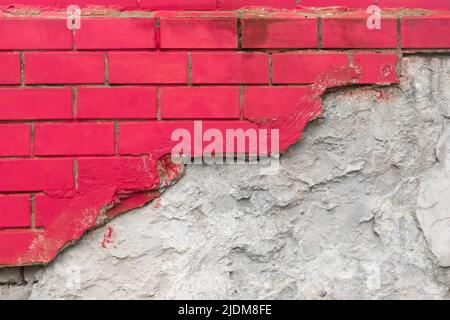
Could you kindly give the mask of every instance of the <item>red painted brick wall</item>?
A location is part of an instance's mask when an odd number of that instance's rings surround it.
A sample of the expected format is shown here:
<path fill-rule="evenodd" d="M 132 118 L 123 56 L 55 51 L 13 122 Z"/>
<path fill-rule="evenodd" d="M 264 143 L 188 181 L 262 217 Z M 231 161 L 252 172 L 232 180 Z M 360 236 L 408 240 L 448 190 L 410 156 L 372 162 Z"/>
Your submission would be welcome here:
<path fill-rule="evenodd" d="M 86 231 L 124 211 L 143 205 L 159 195 L 158 190 L 179 178 L 180 168 L 165 158 L 172 150 L 171 132 L 178 127 L 193 131 L 194 120 L 204 120 L 203 126 L 223 131 L 228 128 L 280 128 L 281 149 L 285 150 L 301 137 L 304 126 L 322 113 L 320 97 L 327 88 L 348 85 L 395 85 L 399 80 L 399 60 L 404 53 L 450 49 L 450 13 L 446 11 L 390 11 L 384 12 L 380 31 L 366 28 L 366 11 L 315 10 L 299 11 L 216 11 L 237 9 L 245 5 L 263 5 L 293 9 L 299 6 L 296 0 L 219 0 L 177 0 L 171 1 L 141 0 L 138 7 L 155 10 L 211 10 L 206 12 L 160 11 L 135 14 L 131 12 L 83 16 L 80 30 L 67 30 L 65 13 L 58 11 L 44 11 L 32 16 L 11 8 L 0 14 L 0 266 L 50 262 L 64 246 L 77 239 Z M 407 1 L 409 7 L 437 9 L 449 9 L 449 1 Z M 128 8 L 137 8 L 134 0 L 90 0 L 77 3 L 101 5 L 119 4 Z M 364 7 L 372 1 L 324 1 L 313 4 Z M 20 4 L 63 7 L 73 1 L 16 1 Z M 401 6 L 405 1 L 377 1 L 381 6 Z M 311 6 L 313 1 L 301 0 L 300 5 Z M 0 0 L 0 5 L 9 5 L 11 1 Z"/>
<path fill-rule="evenodd" d="M 0 0 L 0 6 L 33 6 L 65 8 L 70 5 L 76 4 L 82 7 L 93 6 L 109 6 L 127 9 L 166 10 L 234 10 L 249 7 L 261 6 L 275 8 L 292 9 L 308 7 L 325 7 L 338 6 L 350 8 L 366 8 L 373 3 L 384 8 L 419 8 L 437 10 L 450 10 L 450 3 L 445 0 L 80 0 L 76 1 L 70 0 Z"/>

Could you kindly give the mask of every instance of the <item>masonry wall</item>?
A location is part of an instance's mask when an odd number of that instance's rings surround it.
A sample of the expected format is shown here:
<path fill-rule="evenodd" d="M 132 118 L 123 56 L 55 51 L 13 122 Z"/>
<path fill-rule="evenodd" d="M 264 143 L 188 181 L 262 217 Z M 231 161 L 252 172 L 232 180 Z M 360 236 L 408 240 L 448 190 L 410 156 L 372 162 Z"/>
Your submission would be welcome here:
<path fill-rule="evenodd" d="M 0 5 L 7 6 L 25 6 L 36 7 L 63 8 L 75 4 L 81 7 L 98 6 L 105 7 L 114 7 L 124 9 L 169 10 L 231 10 L 240 9 L 244 7 L 260 7 L 290 9 L 314 7 L 334 7 L 338 6 L 352 8 L 366 8 L 373 4 L 387 8 L 402 8 L 447 10 L 450 8 L 450 4 L 442 0 L 370 0 L 186 0 L 84 0 L 80 0 L 75 2 L 68 0 L 1 0 Z"/>
<path fill-rule="evenodd" d="M 443 267 L 432 252 L 417 216 L 426 217 L 434 223 L 441 212 L 448 212 L 448 124 L 450 97 L 448 93 L 450 64 L 447 56 L 411 56 L 403 58 L 401 84 L 398 88 L 348 88 L 324 96 L 325 117 L 308 125 L 302 140 L 282 156 L 279 175 L 263 176 L 259 166 L 188 166 L 182 179 L 163 194 L 159 201 L 119 217 L 100 229 L 89 233 L 78 243 L 61 254 L 49 266 L 6 269 L 1 272 L 0 281 L 16 285 L 0 285 L 0 298 L 119 299 L 225 298 L 306 299 L 447 299 L 450 282 L 449 268 Z M 438 162 L 435 150 L 442 150 Z M 447 234 L 436 229 L 431 234 Z"/>
<path fill-rule="evenodd" d="M 382 28 L 373 30 L 367 27 L 368 14 L 363 10 L 294 8 L 311 5 L 305 1 L 277 1 L 276 9 L 254 8 L 236 11 L 243 2 L 225 1 L 174 2 L 164 7 L 156 1 L 132 1 L 112 9 L 90 8 L 83 12 L 80 30 L 68 30 L 64 2 L 57 1 L 33 3 L 27 1 L 3 10 L 0 19 L 0 174 L 0 266 L 16 266 L 49 263 L 69 244 L 80 239 L 84 233 L 109 221 L 125 211 L 169 198 L 157 198 L 180 179 L 184 169 L 166 159 L 175 144 L 171 139 L 172 130 L 183 128 L 194 135 L 194 121 L 202 121 L 205 129 L 279 129 L 281 149 L 289 160 L 289 148 L 301 138 L 303 130 L 310 121 L 323 117 L 322 99 L 327 92 L 342 87 L 371 87 L 380 92 L 378 99 L 386 99 L 383 87 L 411 85 L 423 84 L 423 78 L 416 79 L 414 69 L 430 62 L 414 61 L 415 66 L 406 65 L 402 60 L 411 55 L 439 56 L 444 66 L 450 43 L 450 18 L 447 5 L 441 1 L 411 4 L 417 10 L 387 9 L 382 12 Z M 443 203 L 443 211 L 428 213 L 416 208 L 416 215 L 428 245 L 428 267 L 443 275 L 450 264 L 446 207 Z M 247 239 L 222 256 L 265 263 L 273 257 L 265 251 L 263 234 L 256 232 L 255 237 L 262 242 L 261 247 L 249 249 Z M 413 145 L 418 155 L 423 151 L 430 156 L 428 147 L 437 145 L 433 134 L 426 143 L 416 143 L 419 133 L 408 134 L 412 141 L 397 132 L 401 139 L 378 145 L 384 156 L 397 157 L 386 150 Z M 285 207 L 297 208 L 302 198 L 312 196 L 316 187 L 307 177 L 292 180 L 285 176 L 291 188 L 300 192 Z M 425 102 L 445 104 L 445 87 L 441 83 L 448 83 L 448 73 L 438 68 L 429 76 L 438 77 L 436 86 L 428 89 L 435 94 Z M 346 207 L 341 214 L 349 218 L 338 223 L 355 223 L 353 214 L 364 211 L 359 223 L 364 224 L 378 216 L 376 212 Z M 433 284 L 432 297 L 445 297 L 445 282 L 426 280 Z M 356 160 L 346 166 L 345 175 L 362 171 L 366 167 Z M 18 269 L 10 269 L 13 275 L 11 283 L 30 282 Z M 233 221 L 228 221 L 217 207 L 207 212 L 229 222 L 224 229 L 235 230 Z M 253 190 L 238 200 L 262 207 L 265 200 L 252 200 Z M 316 158 L 317 168 L 327 168 L 334 157 L 328 154 L 325 158 Z M 267 200 L 268 210 L 263 214 L 276 214 L 278 199 Z M 119 244 L 109 247 L 111 235 L 106 236 L 100 250 L 118 250 Z M 268 184 L 275 184 L 277 192 L 284 189 L 281 177 L 269 179 Z M 426 172 L 418 170 L 399 173 L 405 180 Z M 361 162 L 377 160 L 367 153 L 363 156 L 355 149 L 349 154 L 361 156 Z M 184 296 L 201 296 L 197 282 Z M 309 150 L 300 144 L 301 151 L 294 157 L 301 163 Z M 239 203 L 229 209 L 237 215 L 248 213 Z M 417 91 L 411 90 L 400 98 L 413 103 Z M 427 168 L 433 167 L 432 160 L 413 158 Z M 332 194 L 346 193 L 347 186 L 339 184 Z M 396 119 L 400 131 L 407 127 L 399 115 Z M 52 276 L 49 270 L 42 279 L 44 288 Z M 356 2 L 344 1 L 338 5 L 359 7 Z M 351 140 L 344 146 L 333 140 L 339 151 L 349 147 Z M 397 6 L 396 1 L 386 1 L 381 7 Z M 424 115 L 411 120 L 421 127 Z M 256 1 L 254 5 L 273 5 L 272 1 Z M 171 296 L 155 289 L 154 297 Z M 437 127 L 445 121 L 433 114 Z M 367 188 L 384 188 L 380 184 L 373 182 Z M 302 211 L 293 210 L 293 216 L 301 219 Z M 31 12 L 21 5 L 32 5 L 36 12 Z M 133 11 L 137 8 L 168 11 Z M 388 123 L 390 110 L 381 116 Z M 357 232 L 347 225 L 341 231 Z M 328 199 L 321 199 L 322 206 L 328 207 Z M 276 233 L 269 243 L 283 236 Z M 293 168 L 293 178 L 302 175 Z M 353 91 L 345 91 L 349 102 Z M 386 166 L 386 171 L 376 175 L 392 174 Z M 391 167 L 403 166 L 392 160 Z M 209 221 L 198 217 L 200 225 Z M 303 241 L 294 237 L 301 249 Z M 132 248 L 126 246 L 121 250 L 133 252 Z M 268 221 L 255 219 L 256 225 Z M 326 138 L 323 145 L 332 148 Z M 88 4 L 105 5 L 90 0 Z M 420 294 L 413 290 L 403 294 Z M 193 184 L 199 178 L 190 176 Z M 288 251 L 294 257 L 301 253 Z M 302 225 L 300 233 L 308 233 Z M 175 229 L 187 227 L 174 224 Z M 334 183 L 326 178 L 325 185 Z"/>

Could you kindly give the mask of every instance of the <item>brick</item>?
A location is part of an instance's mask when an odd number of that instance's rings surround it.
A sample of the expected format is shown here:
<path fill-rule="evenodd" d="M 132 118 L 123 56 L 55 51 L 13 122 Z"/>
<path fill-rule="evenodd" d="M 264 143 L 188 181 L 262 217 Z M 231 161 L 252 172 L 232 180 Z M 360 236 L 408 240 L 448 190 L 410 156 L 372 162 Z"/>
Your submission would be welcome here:
<path fill-rule="evenodd" d="M 157 168 L 157 160 L 149 157 L 82 157 L 78 159 L 78 186 L 79 190 L 83 190 L 82 194 L 76 197 L 57 197 L 45 194 L 36 194 L 35 199 L 35 221 L 36 227 L 50 228 L 59 232 L 61 228 L 66 228 L 70 230 L 70 225 L 74 219 L 80 220 L 79 212 L 85 210 L 86 206 L 99 208 L 102 206 L 111 203 L 111 195 L 115 192 L 120 194 L 124 194 L 128 191 L 138 194 L 140 190 L 155 190 L 159 189 L 159 178 Z M 77 232 L 85 232 L 80 227 Z"/>
<path fill-rule="evenodd" d="M 112 6 L 122 8 L 126 8 L 130 9 L 132 8 L 136 8 L 136 0 L 77 0 L 75 4 L 82 8 L 94 5 L 99 6 Z M 58 8 L 59 7 L 66 8 L 70 5 L 74 4 L 74 0 L 57 0 L 56 4 Z M 38 5 L 43 5 L 41 0 L 33 0 L 39 2 Z M 7 0 L 5 1 L 11 1 Z M 17 0 L 14 1 L 17 2 Z M 24 1 L 30 1 L 26 0 Z M 52 1 L 48 0 L 46 1 Z"/>
<path fill-rule="evenodd" d="M 75 31 L 75 42 L 76 48 L 81 50 L 86 49 L 148 49 L 155 48 L 155 18 L 91 18 L 91 19 L 81 19 L 81 29 Z"/>
<path fill-rule="evenodd" d="M 67 18 L 45 18 L 41 17 L 37 18 L 29 17 L 24 18 L 12 18 L 0 19 L 0 33 L 2 36 L 0 43 L 0 50 L 11 50 L 54 49 L 72 49 L 72 31 L 67 28 L 66 22 Z"/>
<path fill-rule="evenodd" d="M 37 237 L 43 237 L 43 231 L 27 230 L 0 230 L 0 265 L 13 265 L 28 264 L 35 263 L 44 262 L 42 257 L 36 256 L 33 261 L 24 260 L 23 256 L 27 256 L 30 251 L 33 244 Z"/>
<path fill-rule="evenodd" d="M 382 8 L 418 8 L 438 10 L 450 10 L 450 3 L 445 1 L 439 0 L 376 0 L 378 1 L 372 0 L 301 0 L 300 4 L 305 7 L 315 7 L 342 6 L 354 8 L 364 8 L 364 9 L 373 4 L 377 5 Z"/>
<path fill-rule="evenodd" d="M 359 68 L 361 72 L 360 76 L 356 82 L 362 84 L 384 84 L 399 83 L 399 80 L 396 69 L 398 62 L 398 56 L 394 53 L 377 53 L 368 52 L 364 53 L 353 53 L 353 65 Z"/>
<path fill-rule="evenodd" d="M 72 118 L 72 88 L 0 88 L 0 120 L 39 120 L 62 119 L 68 119 Z"/>
<path fill-rule="evenodd" d="M 109 55 L 109 81 L 113 84 L 183 84 L 188 82 L 188 62 L 187 53 L 169 52 L 156 53 L 140 52 L 111 52 Z"/>
<path fill-rule="evenodd" d="M 111 87 L 107 88 L 85 87 L 79 87 L 77 97 L 77 119 L 156 119 L 157 97 L 157 92 L 155 87 Z"/>
<path fill-rule="evenodd" d="M 139 0 L 139 7 L 141 8 L 153 10 L 216 10 L 216 0 L 188 0 L 190 1 L 182 0 L 173 0 L 169 1 L 165 0 Z"/>
<path fill-rule="evenodd" d="M 353 14 L 336 17 L 324 17 L 322 20 L 322 44 L 323 48 L 340 48 L 344 49 L 349 48 L 397 48 L 397 18 L 382 16 L 381 29 L 374 29 L 372 30 L 367 27 L 367 20 L 370 14 Z"/>
<path fill-rule="evenodd" d="M 21 79 L 20 78 L 21 71 L 20 70 L 20 55 L 17 53 L 0 53 L 0 84 L 20 84 Z"/>
<path fill-rule="evenodd" d="M 258 151 L 258 145 L 259 125 L 248 121 L 241 121 L 238 120 L 234 121 L 207 121 L 202 123 L 204 135 L 211 129 L 220 132 L 223 138 L 222 150 L 214 150 L 222 153 L 232 155 L 245 153 L 255 155 Z M 206 148 L 211 144 L 210 143 L 204 136 L 205 141 L 203 142 L 202 149 L 203 153 L 211 151 Z M 251 145 L 248 137 L 253 135 L 254 139 Z M 240 137 L 244 138 L 242 145 Z M 270 149 L 270 136 L 268 142 Z M 194 149 L 194 157 L 196 155 Z"/>
<path fill-rule="evenodd" d="M 152 154 L 157 159 L 170 152 L 174 144 L 171 141 L 171 136 L 174 130 L 182 128 L 192 131 L 193 121 L 178 121 L 164 122 L 150 121 L 147 122 L 120 123 L 119 128 L 120 133 L 119 138 L 119 154 L 124 155 L 139 155 Z"/>
<path fill-rule="evenodd" d="M 393 8 L 397 7 L 406 8 L 416 8 L 450 10 L 450 4 L 442 0 L 367 0 L 301 0 L 300 5 L 304 7 L 318 7 L 343 6 L 353 8 L 367 8 L 370 4 L 375 4 L 383 8 Z M 137 5 L 141 8 L 153 10 L 216 10 L 216 0 L 140 0 Z M 296 5 L 296 0 L 219 0 L 220 9 L 234 9 L 249 6 L 259 6 L 294 9 Z M 76 4 L 82 7 L 97 5 L 107 5 L 130 9 L 137 7 L 136 0 L 78 0 Z M 73 3 L 73 0 L 14 0 L 14 3 L 43 6 L 54 6 L 64 8 Z M 0 0 L 0 5 L 10 5 L 12 0 Z"/>
<path fill-rule="evenodd" d="M 406 1 L 402 0 L 380 0 L 381 7 L 389 7 L 394 8 L 394 7 L 415 9 L 419 8 L 435 10 L 450 10 L 450 2 L 446 1 L 438 0 L 410 0 Z"/>
<path fill-rule="evenodd" d="M 42 191 L 47 190 L 67 190 L 72 189 L 74 185 L 73 174 L 73 163 L 72 159 L 0 159 L 0 175 L 3 179 L 0 179 L 0 192 Z"/>
<path fill-rule="evenodd" d="M 24 273 L 23 273 L 21 268 L 17 268 L 11 267 L 9 268 L 2 268 L 0 271 L 0 285 L 19 285 L 23 284 L 24 280 Z"/>
<path fill-rule="evenodd" d="M 64 197 L 60 198 L 52 197 L 45 194 L 35 194 L 35 226 L 38 228 L 48 228 L 52 226 L 58 219 L 65 219 L 62 217 L 65 212 L 71 211 L 67 210 L 72 207 L 71 198 Z"/>
<path fill-rule="evenodd" d="M 403 17 L 401 21 L 401 29 L 402 47 L 405 48 L 450 48 L 450 37 L 448 36 L 450 32 L 450 15 L 437 15 L 434 16 Z"/>
<path fill-rule="evenodd" d="M 55 4 L 55 0 L 13 0 L 15 1 L 7 0 L 0 0 L 0 6 L 9 5 L 11 5 L 12 2 L 16 4 L 36 5 L 49 6 L 53 5 Z"/>
<path fill-rule="evenodd" d="M 299 3 L 303 7 L 325 7 L 342 6 L 356 8 L 366 8 L 370 5 L 373 4 L 374 0 L 303 0 Z M 383 0 L 378 0 L 378 2 L 382 1 Z"/>
<path fill-rule="evenodd" d="M 252 6 L 261 6 L 275 8 L 286 8 L 291 9 L 296 8 L 297 5 L 296 0 L 251 0 L 253 1 L 245 0 L 221 0 L 220 4 L 220 8 L 224 10 L 229 10 Z"/>
<path fill-rule="evenodd" d="M 162 88 L 160 97 L 161 113 L 162 119 L 239 119 L 240 115 L 240 87 L 187 87 L 183 88 L 173 87 L 168 88 Z"/>
<path fill-rule="evenodd" d="M 280 87 L 246 87 L 244 91 L 244 118 L 249 119 L 269 120 L 275 118 L 281 118 L 298 111 L 302 101 L 308 98 L 311 93 L 311 89 L 308 87 Z"/>
<path fill-rule="evenodd" d="M 111 187 L 115 191 L 122 191 L 132 190 L 136 192 L 140 190 L 159 189 L 159 175 L 157 169 L 157 162 L 158 158 L 144 156 L 142 157 L 115 157 L 101 158 L 95 157 L 83 158 L 79 158 L 78 162 L 79 182 L 79 187 L 82 189 Z"/>
<path fill-rule="evenodd" d="M 26 156 L 30 155 L 30 142 L 31 132 L 30 125 L 26 124 L 0 124 L 0 156 L 6 157 L 19 156 Z"/>
<path fill-rule="evenodd" d="M 273 83 L 280 84 L 303 84 L 314 83 L 318 77 L 326 72 L 337 68 L 344 67 L 349 65 L 348 55 L 341 53 L 273 53 Z"/>
<path fill-rule="evenodd" d="M 30 195 L 0 195 L 0 228 L 10 228 L 25 227 L 29 227 L 31 223 L 31 210 Z"/>
<path fill-rule="evenodd" d="M 202 127 L 202 132 L 196 133 L 194 129 L 194 121 L 153 122 L 145 122 L 123 123 L 120 126 L 120 134 L 119 153 L 123 155 L 136 155 L 151 154 L 154 158 L 158 158 L 168 153 L 172 153 L 172 148 L 177 145 L 180 141 L 172 141 L 172 134 L 177 130 L 186 130 L 190 133 L 191 143 L 191 150 L 186 150 L 191 152 L 191 156 L 198 157 L 203 155 L 203 149 L 211 143 L 208 141 L 203 141 L 203 135 L 207 130 L 212 129 L 219 130 L 224 138 L 224 144 L 225 146 L 226 129 L 234 130 L 241 129 L 245 131 L 249 129 L 257 130 L 259 125 L 246 121 L 234 120 L 236 121 L 198 121 Z M 196 140 L 199 140 L 200 146 L 196 149 L 194 145 Z M 247 142 L 246 147 L 246 151 L 250 150 Z M 235 147 L 237 148 L 236 138 L 235 140 Z M 224 145 L 224 151 L 226 150 Z"/>
<path fill-rule="evenodd" d="M 29 84 L 95 84 L 104 83 L 104 54 L 99 52 L 91 52 L 87 53 L 73 52 L 56 53 L 52 52 L 36 52 L 25 54 L 25 82 Z"/>
<path fill-rule="evenodd" d="M 190 17 L 162 17 L 160 20 L 160 26 L 161 48 L 168 49 L 186 48 L 209 49 L 232 49 L 238 47 L 238 41 L 237 18 L 233 17 L 200 18 Z"/>
<path fill-rule="evenodd" d="M 269 80 L 269 62 L 268 55 L 264 53 L 259 53 L 208 52 L 204 53 L 191 53 L 192 71 L 192 82 L 196 84 L 268 84 Z"/>
<path fill-rule="evenodd" d="M 241 19 L 242 23 L 242 48 L 271 48 L 275 49 L 282 48 L 318 48 L 318 22 L 316 17 L 308 17 L 290 14 L 279 15 L 279 16 L 262 17 L 254 16 L 245 17 Z"/>
<path fill-rule="evenodd" d="M 55 123 L 47 124 L 36 124 L 35 129 L 34 154 L 42 156 L 86 155 L 113 155 L 115 152 L 115 129 L 113 123 L 71 123 L 65 124 Z"/>

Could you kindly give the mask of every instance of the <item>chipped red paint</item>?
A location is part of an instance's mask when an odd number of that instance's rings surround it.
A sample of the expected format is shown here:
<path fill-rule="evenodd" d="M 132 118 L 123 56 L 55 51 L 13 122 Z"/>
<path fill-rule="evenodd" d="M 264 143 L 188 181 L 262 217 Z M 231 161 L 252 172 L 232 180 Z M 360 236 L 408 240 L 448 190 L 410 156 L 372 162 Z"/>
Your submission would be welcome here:
<path fill-rule="evenodd" d="M 181 163 L 177 163 L 179 164 L 173 162 L 170 155 L 165 155 L 167 156 L 162 157 L 158 163 L 158 169 L 160 180 L 161 187 L 167 187 L 172 183 L 178 179 L 181 175 L 183 171 L 183 166 Z"/>
<path fill-rule="evenodd" d="M 16 5 L 0 0 L 0 4 L 9 7 L 0 13 L 0 136 L 0 267 L 49 263 L 60 252 L 75 242 L 87 231 L 104 224 L 118 215 L 153 201 L 155 209 L 161 205 L 158 199 L 162 192 L 182 176 L 184 167 L 172 161 L 170 155 L 175 142 L 170 140 L 174 129 L 184 128 L 194 135 L 194 120 L 201 120 L 204 129 L 215 128 L 223 132 L 228 129 L 280 129 L 280 151 L 285 151 L 300 138 L 307 123 L 322 115 L 322 97 L 329 89 L 357 85 L 385 86 L 398 84 L 400 77 L 399 62 L 404 52 L 424 52 L 449 49 L 450 15 L 448 11 L 432 12 L 421 10 L 391 10 L 384 16 L 385 28 L 371 32 L 364 27 L 366 12 L 349 10 L 358 5 L 353 1 L 320 1 L 318 5 L 337 4 L 345 8 L 297 10 L 295 0 L 259 0 L 251 1 L 229 0 L 141 0 L 141 8 L 174 11 L 138 12 L 138 17 L 111 9 L 85 9 L 81 29 L 74 32 L 66 28 L 66 15 L 56 7 L 64 7 L 68 1 L 15 1 Z M 82 5 L 113 5 L 133 10 L 138 2 L 132 0 L 92 0 L 78 2 Z M 415 8 L 449 10 L 447 1 L 415 1 Z M 113 233 L 110 227 L 101 246 L 108 247 Z M 399 6 L 399 1 L 380 1 L 381 6 Z M 380 89 L 367 87 L 378 92 L 377 99 L 388 99 Z M 232 11 L 246 5 L 252 6 L 252 10 Z M 42 12 L 38 5 L 54 8 Z M 182 12 L 186 10 L 204 10 L 203 12 Z M 196 155 L 201 155 L 204 143 Z M 268 6 L 258 9 L 252 5 Z M 26 9 L 20 5 L 33 5 Z"/>
<path fill-rule="evenodd" d="M 101 247 L 103 248 L 107 248 L 108 245 L 112 243 L 113 243 L 113 231 L 114 231 L 112 226 L 108 226 L 108 228 L 101 243 Z"/>
<path fill-rule="evenodd" d="M 154 200 L 159 198 L 161 194 L 160 191 L 154 190 L 153 191 L 135 192 L 126 194 L 122 196 L 119 203 L 109 210 L 107 211 L 106 216 L 108 220 L 112 219 L 117 216 L 133 209 L 140 208 L 144 206 L 148 203 Z M 177 180 L 180 177 L 176 177 Z"/>

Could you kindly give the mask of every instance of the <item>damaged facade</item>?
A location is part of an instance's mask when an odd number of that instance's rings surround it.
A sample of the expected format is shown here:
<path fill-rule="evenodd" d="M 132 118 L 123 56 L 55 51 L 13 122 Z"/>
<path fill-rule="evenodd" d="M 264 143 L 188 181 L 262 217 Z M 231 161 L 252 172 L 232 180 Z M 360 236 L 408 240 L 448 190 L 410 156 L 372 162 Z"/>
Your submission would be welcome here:
<path fill-rule="evenodd" d="M 207 291 L 217 298 L 234 297 L 316 297 L 343 298 L 352 295 L 347 278 L 361 296 L 391 297 L 400 295 L 447 298 L 450 249 L 448 154 L 449 64 L 448 59 L 450 20 L 447 8 L 382 9 L 382 29 L 369 30 L 366 25 L 367 13 L 358 9 L 256 8 L 228 11 L 196 8 L 203 11 L 122 11 L 94 8 L 83 11 L 80 30 L 67 30 L 65 14 L 55 9 L 5 8 L 0 19 L 0 65 L 5 72 L 0 76 L 0 131 L 5 138 L 0 143 L 0 205 L 4 213 L 0 220 L 0 266 L 47 264 L 89 231 L 132 209 L 152 203 L 134 215 L 119 218 L 103 229 L 92 233 L 46 268 L 4 269 L 0 294 L 39 297 L 93 297 L 100 292 L 80 289 L 103 281 L 95 270 L 80 278 L 79 288 L 53 288 L 64 274 L 58 263 L 79 265 L 95 249 L 94 259 L 102 268 L 139 270 L 141 275 L 149 264 L 159 266 L 143 281 L 153 290 L 136 290 L 139 298 L 207 298 Z M 277 176 L 258 176 L 254 167 L 188 167 L 186 177 L 178 181 L 186 168 L 171 162 L 171 132 L 179 127 L 192 132 L 194 120 L 202 120 L 206 128 L 280 129 L 281 170 Z M 138 281 L 126 272 L 106 292 L 119 298 L 121 283 Z M 321 269 L 321 282 L 309 272 L 328 262 L 338 273 Z M 410 275 L 425 287 L 416 290 L 400 283 Z M 188 281 L 187 288 L 176 288 L 176 280 Z M 202 290 L 202 274 L 212 278 Z M 246 237 L 238 224 L 238 220 L 250 230 Z M 193 273 L 182 272 L 173 264 L 183 265 Z M 202 264 L 201 255 L 216 262 Z M 122 260 L 131 262 L 131 267 L 120 264 Z M 208 250 L 207 239 L 216 245 Z M 204 229 L 195 237 L 195 228 Z M 264 278 L 263 287 L 255 281 Z M 4 289 L 14 283 L 22 286 Z M 402 272 L 390 265 L 397 263 Z"/>

